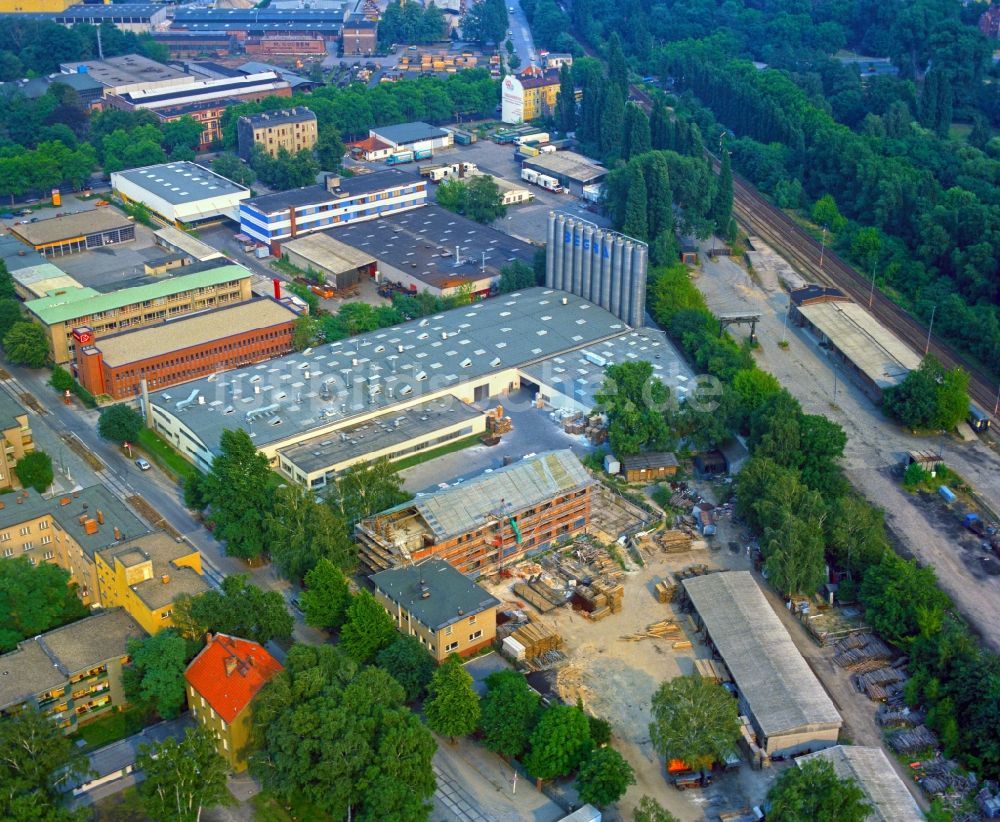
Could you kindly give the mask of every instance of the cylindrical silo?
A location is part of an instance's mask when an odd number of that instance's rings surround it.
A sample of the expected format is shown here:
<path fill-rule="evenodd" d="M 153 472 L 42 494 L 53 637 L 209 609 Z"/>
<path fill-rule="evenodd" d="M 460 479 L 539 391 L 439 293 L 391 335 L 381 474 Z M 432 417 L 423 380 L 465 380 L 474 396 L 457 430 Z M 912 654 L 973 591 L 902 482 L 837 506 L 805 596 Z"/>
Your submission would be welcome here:
<path fill-rule="evenodd" d="M 573 275 L 571 292 L 578 296 L 583 296 L 582 280 L 583 232 L 585 225 L 579 221 L 574 224 L 573 237 L 572 262 Z"/>
<path fill-rule="evenodd" d="M 611 258 L 613 247 L 612 236 L 607 232 L 602 230 L 600 241 L 600 296 L 599 305 L 606 310 L 610 310 L 613 281 Z"/>
<path fill-rule="evenodd" d="M 556 234 L 556 220 L 554 212 L 550 211 L 548 217 L 546 256 L 546 269 L 545 284 L 547 288 L 554 288 L 554 272 L 556 251 L 557 251 L 555 240 Z"/>
<path fill-rule="evenodd" d="M 617 317 L 621 317 L 621 308 L 623 295 L 622 290 L 622 265 L 623 249 L 624 241 L 620 235 L 614 237 L 611 248 L 612 260 L 612 282 L 611 303 L 609 309 L 611 313 Z"/>
<path fill-rule="evenodd" d="M 622 279 L 620 309 L 617 316 L 626 323 L 629 321 L 629 314 L 633 291 L 633 251 L 635 244 L 631 239 L 625 239 L 622 250 Z"/>
<path fill-rule="evenodd" d="M 582 253 L 582 287 L 581 296 L 587 300 L 593 300 L 592 293 L 592 256 L 591 249 L 594 232 L 594 228 L 586 224 L 583 228 Z"/>
<path fill-rule="evenodd" d="M 560 290 L 565 290 L 565 246 L 564 237 L 566 218 L 560 214 L 556 218 L 553 254 L 554 258 L 553 269 L 553 288 Z"/>
<path fill-rule="evenodd" d="M 636 328 L 644 327 L 648 247 L 644 244 L 636 244 L 633 254 L 633 296 L 629 324 Z"/>

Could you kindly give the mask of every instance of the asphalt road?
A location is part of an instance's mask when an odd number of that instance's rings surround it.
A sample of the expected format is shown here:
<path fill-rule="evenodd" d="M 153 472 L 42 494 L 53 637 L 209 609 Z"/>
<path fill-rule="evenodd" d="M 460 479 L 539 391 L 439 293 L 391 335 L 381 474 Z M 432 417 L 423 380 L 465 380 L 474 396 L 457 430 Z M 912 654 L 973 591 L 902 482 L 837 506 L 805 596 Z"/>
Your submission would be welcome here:
<path fill-rule="evenodd" d="M 513 41 L 516 53 L 521 62 L 520 70 L 533 63 L 538 64 L 538 55 L 534 46 L 533 40 L 527 20 L 518 0 L 507 0 L 508 6 L 509 21 L 508 28 L 512 33 L 509 39 Z"/>

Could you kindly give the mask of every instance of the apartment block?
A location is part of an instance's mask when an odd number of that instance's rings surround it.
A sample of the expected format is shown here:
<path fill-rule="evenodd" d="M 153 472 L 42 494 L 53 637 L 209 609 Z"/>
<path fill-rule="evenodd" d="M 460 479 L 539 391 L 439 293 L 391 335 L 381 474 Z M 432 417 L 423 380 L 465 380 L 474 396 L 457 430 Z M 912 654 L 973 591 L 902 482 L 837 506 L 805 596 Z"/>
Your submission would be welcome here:
<path fill-rule="evenodd" d="M 50 561 L 70 572 L 72 581 L 77 583 L 79 596 L 85 605 L 101 605 L 95 556 L 98 551 L 120 544 L 149 532 L 148 528 L 103 485 L 85 488 L 66 495 L 46 499 L 33 490 L 23 490 L 0 501 L 0 559 L 24 556 L 33 564 Z"/>
<path fill-rule="evenodd" d="M 16 649 L 0 656 L 0 716 L 13 713 L 27 706 L 36 708 L 55 722 L 68 734 L 73 732 L 77 727 L 123 706 L 126 702 L 122 680 L 122 667 L 129 662 L 127 644 L 130 639 L 143 639 L 146 634 L 137 622 L 121 608 L 104 611 L 20 643 Z"/>
<path fill-rule="evenodd" d="M 153 283 L 102 293 L 92 288 L 78 287 L 60 289 L 43 298 L 27 301 L 24 306 L 45 328 L 49 337 L 53 361 L 61 365 L 74 359 L 77 346 L 92 345 L 95 339 L 127 329 L 149 326 L 175 316 L 251 300 L 251 272 L 240 265 L 227 264 L 190 273 L 181 268 L 176 275 Z"/>
<path fill-rule="evenodd" d="M 282 148 L 292 155 L 298 151 L 311 149 L 315 146 L 318 138 L 317 116 L 306 107 L 298 107 L 285 110 L 265 112 L 238 118 L 237 125 L 239 155 L 246 160 L 250 160 L 255 147 L 259 146 L 272 157 L 276 157 Z"/>
<path fill-rule="evenodd" d="M 99 601 L 104 608 L 123 607 L 149 635 L 173 626 L 173 607 L 180 595 L 195 596 L 209 590 L 209 585 L 203 576 L 200 552 L 188 543 L 174 538 L 163 532 L 153 532 L 116 546 L 97 551 L 95 555 Z"/>
<path fill-rule="evenodd" d="M 222 634 L 209 635 L 206 646 L 192 661 L 185 672 L 188 705 L 192 715 L 215 739 L 218 752 L 235 772 L 245 770 L 247 764 L 243 754 L 250 737 L 253 698 L 283 667 L 258 643 Z"/>
<path fill-rule="evenodd" d="M 27 413 L 24 408 L 5 393 L 0 392 L 0 444 L 2 451 L 0 458 L 0 489 L 15 488 L 21 486 L 14 472 L 14 467 L 19 460 L 36 449 Z"/>
<path fill-rule="evenodd" d="M 430 559 L 417 564 L 387 570 L 371 575 L 370 579 L 375 587 L 374 596 L 386 609 L 401 632 L 415 637 L 439 663 L 453 653 L 467 657 L 492 643 L 496 634 L 496 609 L 502 603 L 447 562 L 437 559 Z"/>
<path fill-rule="evenodd" d="M 465 574 L 491 573 L 525 555 L 548 549 L 554 541 L 571 536 L 585 529 L 590 518 L 592 478 L 570 450 L 549 451 L 394 507 L 359 522 L 355 528 L 361 562 L 374 571 L 398 567 L 433 557 L 446 561 Z"/>

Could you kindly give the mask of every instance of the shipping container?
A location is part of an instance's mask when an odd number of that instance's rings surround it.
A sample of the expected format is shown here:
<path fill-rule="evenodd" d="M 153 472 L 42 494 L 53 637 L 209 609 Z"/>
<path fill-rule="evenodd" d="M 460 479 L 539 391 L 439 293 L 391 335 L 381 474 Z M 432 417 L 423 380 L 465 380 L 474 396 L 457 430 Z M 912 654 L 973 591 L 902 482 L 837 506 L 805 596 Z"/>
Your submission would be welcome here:
<path fill-rule="evenodd" d="M 417 150 L 413 152 L 413 160 L 421 160 L 431 158 L 433 154 L 432 150 L 428 148 L 429 149 L 423 149 Z"/>
<path fill-rule="evenodd" d="M 389 165 L 395 165 L 409 163 L 414 160 L 414 153 L 411 151 L 403 151 L 390 156 L 385 162 Z"/>

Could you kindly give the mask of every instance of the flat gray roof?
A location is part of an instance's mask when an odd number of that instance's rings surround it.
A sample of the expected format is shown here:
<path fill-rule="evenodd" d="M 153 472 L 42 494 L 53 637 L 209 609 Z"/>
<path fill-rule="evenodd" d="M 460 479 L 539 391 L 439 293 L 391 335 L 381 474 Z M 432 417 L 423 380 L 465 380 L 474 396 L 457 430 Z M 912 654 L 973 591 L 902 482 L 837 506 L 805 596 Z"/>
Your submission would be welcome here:
<path fill-rule="evenodd" d="M 280 455 L 306 474 L 353 459 L 363 457 L 375 449 L 382 450 L 434 432 L 447 425 L 451 425 L 482 416 L 483 412 L 451 396 L 447 396 L 398 411 L 392 411 L 354 426 L 349 426 L 329 434 L 313 438 L 281 450 Z"/>
<path fill-rule="evenodd" d="M 418 121 L 388 126 L 382 126 L 373 128 L 369 131 L 384 141 L 398 145 L 411 143 L 444 137 L 449 133 L 444 130 L 424 122 Z"/>
<path fill-rule="evenodd" d="M 557 151 L 543 154 L 525 160 L 522 164 L 526 167 L 570 179 L 575 182 L 582 184 L 593 183 L 607 175 L 608 170 L 604 167 L 575 152 L 569 151 Z"/>
<path fill-rule="evenodd" d="M 282 251 L 295 253 L 317 266 L 337 274 L 344 273 L 375 263 L 377 259 L 372 254 L 340 241 L 328 233 L 318 232 L 282 243 Z"/>
<path fill-rule="evenodd" d="M 20 415 L 27 415 L 27 411 L 16 401 L 5 392 L 0 392 L 0 430 L 2 430 L 19 427 L 20 423 L 15 418 Z"/>
<path fill-rule="evenodd" d="M 209 583 L 191 567 L 177 567 L 173 562 L 181 557 L 190 555 L 194 551 L 188 544 L 177 540 L 163 532 L 154 532 L 137 538 L 126 543 L 100 552 L 110 567 L 114 568 L 116 558 L 128 567 L 149 561 L 152 567 L 152 577 L 130 586 L 137 596 L 151 609 L 155 610 L 169 605 L 182 595 L 196 595 L 209 590 Z"/>
<path fill-rule="evenodd" d="M 219 196 L 244 194 L 247 198 L 251 195 L 249 189 L 217 174 L 201 165 L 185 161 L 178 161 L 122 171 L 116 173 L 132 183 L 174 205 L 185 204 Z"/>
<path fill-rule="evenodd" d="M 429 559 L 417 564 L 382 571 L 369 577 L 376 587 L 431 630 L 436 631 L 493 607 L 500 606 L 500 601 L 444 560 Z"/>
<path fill-rule="evenodd" d="M 392 407 L 410 405 L 425 395 L 509 369 L 522 367 L 627 332 L 628 326 L 605 310 L 574 295 L 543 288 L 532 288 L 293 354 L 245 368 L 197 380 L 151 394 L 151 405 L 175 415 L 210 450 L 216 449 L 223 430 L 241 428 L 248 431 L 259 447 L 296 439 L 304 433 Z M 204 395 L 206 403 L 195 401 Z"/>
<path fill-rule="evenodd" d="M 89 74 L 92 78 L 106 86 L 117 87 L 144 82 L 157 82 L 167 80 L 192 79 L 186 73 L 138 54 L 129 54 L 98 60 L 77 61 L 60 64 L 61 71 L 68 74 L 80 72 L 80 66 L 84 67 L 83 73 Z M 113 5 L 104 7 L 110 12 L 116 12 L 120 10 Z M 92 14 L 92 7 L 88 6 L 83 10 L 88 16 Z M 151 9 L 143 13 L 152 13 Z"/>
<path fill-rule="evenodd" d="M 547 385 L 588 408 L 595 406 L 594 396 L 603 386 L 605 369 L 608 365 L 634 361 L 649 361 L 653 367 L 653 376 L 660 379 L 678 400 L 685 400 L 695 389 L 693 372 L 664 333 L 656 329 L 645 327 L 619 336 L 596 343 L 565 354 L 554 356 L 523 369 L 526 376 L 542 385 Z"/>
<path fill-rule="evenodd" d="M 108 231 L 117 230 L 129 227 L 132 223 L 127 217 L 111 208 L 104 208 L 78 212 L 58 217 L 47 218 L 34 223 L 16 226 L 12 231 L 30 245 L 39 246 Z"/>
<path fill-rule="evenodd" d="M 869 747 L 837 745 L 796 759 L 796 763 L 799 767 L 813 760 L 822 759 L 831 763 L 837 776 L 842 779 L 854 779 L 865 793 L 872 806 L 866 822 L 922 822 L 924 818 L 914 798 L 894 769 L 882 749 Z"/>
<path fill-rule="evenodd" d="M 499 277 L 501 268 L 516 260 L 532 266 L 535 251 L 534 247 L 509 235 L 446 210 L 434 204 L 427 204 L 421 208 L 364 221 L 356 221 L 330 229 L 327 233 L 432 286 L 446 288 L 468 281 Z M 456 245 L 462 260 L 456 265 Z"/>
<path fill-rule="evenodd" d="M 592 485 L 594 481 L 577 457 L 568 448 L 539 454 L 474 478 L 380 512 L 385 514 L 412 508 L 419 513 L 439 542 L 482 527 L 488 514 L 512 514 L 561 494 Z"/>
<path fill-rule="evenodd" d="M 0 237 L 0 258 L 6 265 L 9 272 L 13 274 L 17 271 L 49 263 L 46 257 L 28 247 L 18 238 L 5 232 Z"/>
<path fill-rule="evenodd" d="M 121 607 L 103 611 L 29 640 L 22 641 L 16 650 L 0 657 L 0 709 L 19 704 L 32 697 L 65 683 L 71 675 L 125 655 L 128 639 L 143 639 L 147 634 Z"/>
<path fill-rule="evenodd" d="M 770 737 L 842 726 L 842 717 L 792 641 L 749 571 L 728 571 L 684 579 L 683 584 L 706 629 L 765 736 Z"/>

